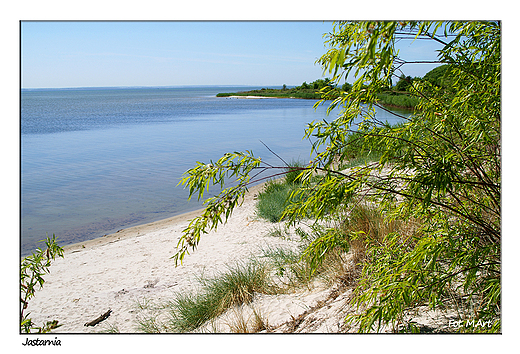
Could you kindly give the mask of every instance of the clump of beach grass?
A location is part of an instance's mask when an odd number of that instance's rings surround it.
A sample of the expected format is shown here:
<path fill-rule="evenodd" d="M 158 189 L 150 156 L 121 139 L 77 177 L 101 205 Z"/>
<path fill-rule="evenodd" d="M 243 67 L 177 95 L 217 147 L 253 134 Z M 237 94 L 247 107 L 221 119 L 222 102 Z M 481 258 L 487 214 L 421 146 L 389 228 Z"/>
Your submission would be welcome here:
<path fill-rule="evenodd" d="M 158 304 L 145 297 L 136 299 L 135 303 L 135 307 L 138 312 L 137 319 L 137 331 L 141 332 L 150 333 L 159 333 L 168 332 L 168 328 L 164 324 L 161 316 L 165 306 L 161 304 Z"/>
<path fill-rule="evenodd" d="M 255 260 L 251 260 L 247 263 L 237 264 L 228 268 L 227 272 L 222 272 L 213 277 L 199 279 L 201 287 L 197 292 L 176 294 L 169 304 L 171 319 L 168 325 L 170 332 L 188 332 L 193 331 L 209 321 L 217 317 L 232 307 L 250 303 L 255 293 L 272 294 L 276 293 L 276 287 L 270 281 L 267 269 Z"/>
<path fill-rule="evenodd" d="M 282 215 L 290 200 L 289 199 L 291 192 L 297 188 L 297 186 L 277 181 L 267 181 L 265 188 L 258 196 L 257 211 L 258 216 L 271 222 L 277 222 L 282 221 Z"/>
<path fill-rule="evenodd" d="M 262 258 L 267 265 L 268 263 L 273 275 L 273 281 L 283 289 L 283 292 L 287 292 L 289 289 L 293 289 L 304 286 L 310 281 L 312 277 L 311 270 L 306 262 L 302 261 L 302 256 L 301 249 L 290 249 L 282 247 L 267 247 L 262 250 Z"/>
<path fill-rule="evenodd" d="M 240 306 L 232 309 L 228 319 L 224 322 L 228 326 L 231 333 L 257 333 L 263 331 L 269 331 L 272 329 L 269 325 L 267 317 L 262 314 L 257 308 L 249 306 Z"/>
<path fill-rule="evenodd" d="M 298 178 L 305 163 L 298 161 L 292 161 L 285 170 L 284 178 L 277 180 L 272 180 L 267 182 L 264 191 L 259 193 L 257 207 L 257 215 L 271 222 L 277 222 L 282 221 L 282 216 L 285 209 L 288 204 L 295 201 L 290 199 L 291 193 L 301 185 Z"/>

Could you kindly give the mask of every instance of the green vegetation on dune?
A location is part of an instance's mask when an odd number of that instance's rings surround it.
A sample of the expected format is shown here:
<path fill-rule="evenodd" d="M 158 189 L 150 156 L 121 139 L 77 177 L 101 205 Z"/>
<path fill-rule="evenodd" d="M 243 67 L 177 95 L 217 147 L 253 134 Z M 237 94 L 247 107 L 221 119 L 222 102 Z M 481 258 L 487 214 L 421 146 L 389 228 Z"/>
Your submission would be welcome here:
<path fill-rule="evenodd" d="M 167 330 L 173 332 L 187 332 L 195 330 L 209 321 L 215 318 L 223 313 L 231 307 L 251 302 L 255 293 L 263 293 L 270 294 L 275 293 L 275 287 L 269 283 L 269 279 L 267 276 L 267 268 L 258 262 L 251 261 L 247 263 L 238 264 L 219 274 L 211 278 L 200 278 L 201 288 L 199 291 L 192 293 L 178 293 L 168 305 L 171 314 L 171 318 L 167 326 Z"/>

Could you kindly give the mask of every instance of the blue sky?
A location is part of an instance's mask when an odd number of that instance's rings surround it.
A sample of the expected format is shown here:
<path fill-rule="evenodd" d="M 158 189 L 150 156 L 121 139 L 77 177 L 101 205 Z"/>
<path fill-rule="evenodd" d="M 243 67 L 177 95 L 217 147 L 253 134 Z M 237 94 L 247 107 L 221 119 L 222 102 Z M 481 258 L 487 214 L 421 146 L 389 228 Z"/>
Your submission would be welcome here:
<path fill-rule="evenodd" d="M 21 54 L 22 88 L 89 87 L 116 86 L 232 85 L 256 85 L 263 86 L 298 85 L 305 81 L 310 82 L 323 77 L 321 67 L 314 62 L 326 51 L 323 34 L 332 31 L 332 23 L 319 21 L 267 22 L 214 22 L 186 22 L 22 22 L 21 33 Z M 404 55 L 433 59 L 435 55 L 432 43 L 417 41 L 411 47 L 408 42 L 399 44 Z M 423 76 L 432 66 L 408 67 L 407 75 Z"/>

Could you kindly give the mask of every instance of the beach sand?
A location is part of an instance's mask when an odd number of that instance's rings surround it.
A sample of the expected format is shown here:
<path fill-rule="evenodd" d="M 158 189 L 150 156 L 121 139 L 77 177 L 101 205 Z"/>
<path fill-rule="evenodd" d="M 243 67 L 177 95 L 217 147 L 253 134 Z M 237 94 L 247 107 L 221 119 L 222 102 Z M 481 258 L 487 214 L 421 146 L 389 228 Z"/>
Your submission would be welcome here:
<path fill-rule="evenodd" d="M 178 241 L 189 220 L 197 216 L 200 211 L 192 212 L 164 220 L 123 230 L 111 235 L 65 247 L 64 258 L 57 259 L 50 267 L 50 273 L 45 275 L 45 286 L 37 292 L 27 308 L 35 324 L 42 324 L 47 321 L 58 320 L 61 325 L 54 333 L 98 333 L 112 329 L 122 333 L 138 333 L 138 320 L 144 304 L 161 304 L 169 300 L 175 292 L 190 292 L 197 286 L 197 278 L 203 274 L 208 276 L 224 270 L 237 262 L 246 261 L 251 255 L 258 254 L 260 249 L 269 246 L 294 247 L 297 242 L 267 235 L 274 225 L 256 217 L 255 202 L 260 186 L 251 187 L 242 205 L 236 209 L 228 222 L 203 237 L 197 249 L 185 258 L 183 264 L 176 268 L 172 257 L 175 253 Z M 280 323 L 305 311 L 324 294 L 319 295 L 299 294 L 300 299 L 286 295 L 277 300 L 265 296 L 261 305 L 264 313 L 273 312 L 271 323 Z M 93 320 L 109 310 L 113 310 L 107 319 L 94 327 L 84 324 Z"/>
<path fill-rule="evenodd" d="M 38 325 L 57 319 L 61 325 L 52 333 L 101 333 L 105 332 L 138 333 L 144 331 L 138 325 L 147 319 L 154 318 L 159 323 L 168 321 L 168 310 L 161 306 L 174 298 L 175 293 L 191 293 L 199 286 L 198 278 L 203 275 L 209 277 L 261 254 L 261 250 L 270 247 L 297 248 L 299 239 L 294 233 L 283 238 L 270 235 L 272 230 L 281 226 L 256 217 L 256 198 L 264 185 L 251 187 L 241 206 L 237 207 L 227 222 L 202 237 L 197 249 L 185 257 L 182 265 L 176 266 L 172 257 L 176 252 L 176 246 L 183 230 L 201 211 L 192 212 L 159 221 L 122 230 L 104 237 L 64 247 L 64 258 L 59 258 L 50 266 L 50 273 L 44 276 L 45 283 L 29 304 L 30 318 Z M 334 333 L 355 332 L 356 328 L 347 327 L 344 319 L 355 311 L 350 302 L 353 290 L 352 285 L 337 283 L 328 283 L 318 279 L 312 283 L 288 293 L 275 295 L 255 294 L 252 303 L 228 310 L 223 315 L 200 328 L 197 332 L 208 333 L 235 332 L 241 323 L 247 322 L 249 327 L 254 327 L 255 316 L 259 315 L 268 326 L 262 332 L 297 333 Z M 411 317 L 418 323 L 437 328 L 445 327 L 453 313 L 438 313 L 425 308 Z M 107 319 L 94 326 L 84 326 L 108 311 L 112 311 Z M 348 253 L 346 265 L 353 264 Z M 384 328 L 382 332 L 391 332 L 392 328 Z"/>
<path fill-rule="evenodd" d="M 245 262 L 268 247 L 294 248 L 298 246 L 298 237 L 293 234 L 283 238 L 270 235 L 272 230 L 280 226 L 260 219 L 256 215 L 256 198 L 263 185 L 251 187 L 241 206 L 237 207 L 227 223 L 203 236 L 197 249 L 185 257 L 182 265 L 176 267 L 172 257 L 175 253 L 178 240 L 191 219 L 197 216 L 201 211 L 196 211 L 155 222 L 126 229 L 111 235 L 65 247 L 64 258 L 57 259 L 50 267 L 50 273 L 45 275 L 45 283 L 43 289 L 38 290 L 29 305 L 30 318 L 39 326 L 47 321 L 58 320 L 61 326 L 52 333 L 102 333 L 106 332 L 137 333 L 144 331 L 138 326 L 144 320 L 154 318 L 159 323 L 168 321 L 168 310 L 161 306 L 173 299 L 175 293 L 193 292 L 199 285 L 197 278 L 203 275 L 208 277 L 224 271 L 238 263 Z M 256 294 L 250 304 L 230 309 L 218 318 L 201 327 L 197 332 L 208 333 L 235 332 L 244 321 L 251 330 L 255 325 L 255 318 L 261 317 L 267 326 L 261 332 L 296 333 L 335 333 L 356 332 L 356 328 L 348 327 L 345 323 L 345 317 L 355 311 L 350 303 L 353 293 L 352 286 L 339 283 L 328 283 L 318 279 L 312 283 L 290 293 L 274 295 Z M 431 327 L 444 328 L 454 313 L 442 313 L 425 308 L 411 316 L 417 323 Z M 84 326 L 108 311 L 112 311 L 107 319 L 94 326 Z M 382 332 L 392 332 L 388 326 Z"/>
<path fill-rule="evenodd" d="M 227 96 L 227 98 L 240 99 L 262 99 L 277 98 L 275 97 L 261 96 L 257 96 L 249 95 L 247 96 Z"/>

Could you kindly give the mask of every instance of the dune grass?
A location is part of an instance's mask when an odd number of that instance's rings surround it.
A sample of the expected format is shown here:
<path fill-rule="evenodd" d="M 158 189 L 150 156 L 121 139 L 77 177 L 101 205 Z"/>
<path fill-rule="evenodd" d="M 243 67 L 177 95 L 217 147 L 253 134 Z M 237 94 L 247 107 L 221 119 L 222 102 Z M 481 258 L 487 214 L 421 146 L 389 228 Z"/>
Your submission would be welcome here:
<path fill-rule="evenodd" d="M 259 193 L 257 207 L 257 215 L 271 222 L 278 222 L 283 220 L 282 215 L 286 207 L 290 202 L 294 201 L 289 198 L 292 192 L 300 186 L 298 178 L 304 163 L 300 161 L 292 161 L 287 169 L 283 179 L 267 182 L 264 191 Z"/>
<path fill-rule="evenodd" d="M 237 264 L 233 267 L 229 267 L 226 272 L 222 272 L 211 278 L 199 278 L 200 290 L 190 293 L 178 293 L 169 303 L 168 307 L 172 318 L 167 326 L 169 332 L 189 332 L 194 330 L 225 312 L 229 308 L 251 302 L 255 293 L 271 294 L 276 293 L 276 288 L 270 281 L 266 267 L 258 262 L 252 260 L 247 263 Z"/>
<path fill-rule="evenodd" d="M 136 306 L 142 310 L 143 315 L 138 316 L 139 325 L 137 330 L 148 333 L 169 332 L 179 333 L 195 332 L 205 325 L 211 330 L 218 331 L 214 321 L 228 310 L 237 312 L 227 325 L 233 333 L 249 333 L 268 329 L 268 318 L 257 311 L 245 316 L 241 308 L 251 306 L 256 294 L 264 294 L 273 295 L 292 292 L 301 288 L 310 287 L 317 278 L 325 284 L 341 284 L 345 286 L 355 286 L 360 276 L 363 263 L 367 262 L 366 255 L 366 238 L 381 240 L 389 233 L 401 232 L 410 225 L 403 222 L 387 223 L 382 215 L 374 206 L 359 204 L 345 216 L 336 219 L 336 229 L 349 245 L 347 250 L 337 247 L 327 250 L 317 264 L 312 262 L 305 252 L 309 245 L 326 235 L 326 227 L 297 228 L 295 232 L 300 236 L 294 247 L 265 247 L 255 256 L 244 262 L 231 265 L 225 270 L 210 277 L 199 276 L 197 289 L 190 292 L 176 293 L 171 300 L 161 306 L 142 300 Z M 352 237 L 353 232 L 364 232 L 358 237 Z"/>
<path fill-rule="evenodd" d="M 257 211 L 258 216 L 271 222 L 277 222 L 282 221 L 282 215 L 289 200 L 289 197 L 292 191 L 297 188 L 297 186 L 285 183 L 273 182 L 271 181 L 266 184 L 265 190 L 259 194 L 258 198 Z"/>

